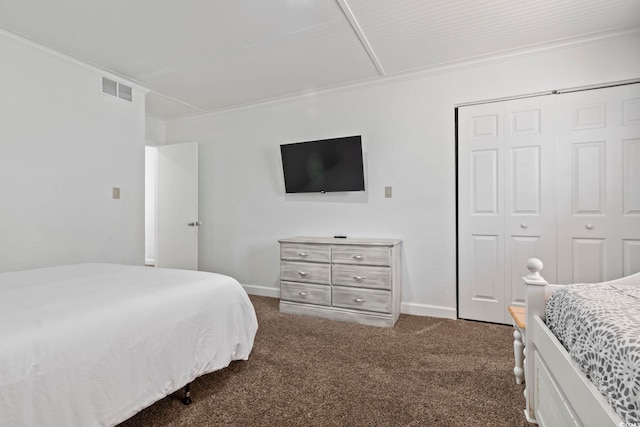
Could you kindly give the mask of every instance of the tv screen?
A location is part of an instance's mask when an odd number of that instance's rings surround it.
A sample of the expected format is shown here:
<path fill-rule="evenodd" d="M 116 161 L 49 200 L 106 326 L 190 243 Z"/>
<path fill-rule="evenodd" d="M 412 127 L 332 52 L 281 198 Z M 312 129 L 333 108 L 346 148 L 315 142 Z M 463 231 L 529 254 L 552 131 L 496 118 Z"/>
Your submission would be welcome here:
<path fill-rule="evenodd" d="M 280 145 L 286 193 L 364 191 L 364 176 L 362 155 L 361 136 L 352 136 L 337 138 Z"/>

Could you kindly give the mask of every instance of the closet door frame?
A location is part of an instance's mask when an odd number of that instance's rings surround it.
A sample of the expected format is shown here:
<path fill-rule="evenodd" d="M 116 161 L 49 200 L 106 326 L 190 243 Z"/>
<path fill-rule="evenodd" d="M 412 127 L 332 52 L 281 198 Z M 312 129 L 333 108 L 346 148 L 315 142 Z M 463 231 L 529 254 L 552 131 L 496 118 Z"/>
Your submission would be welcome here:
<path fill-rule="evenodd" d="M 456 198 L 457 246 L 457 317 L 501 323 L 512 322 L 506 311 L 508 304 L 522 305 L 517 284 L 520 275 L 525 275 L 523 260 L 534 253 L 545 262 L 545 279 L 557 283 L 574 283 L 577 275 L 566 270 L 576 270 L 575 244 L 597 243 L 593 233 L 586 237 L 574 230 L 576 220 L 588 232 L 595 229 L 606 230 L 607 250 L 602 259 L 606 261 L 595 279 L 608 280 L 640 271 L 640 83 L 640 79 L 591 87 L 561 90 L 514 98 L 456 106 Z M 474 186 L 469 182 L 473 169 L 466 149 L 469 142 L 464 139 L 471 134 L 471 125 L 467 124 L 469 107 L 474 107 L 480 116 L 497 116 L 494 139 L 500 142 L 484 150 L 495 150 L 497 162 L 493 176 L 506 181 L 495 185 L 495 212 L 483 212 L 505 223 L 503 233 L 495 223 L 491 230 L 471 232 L 465 218 L 466 214 L 477 215 L 466 191 Z M 558 127 L 577 117 L 575 111 L 568 112 L 564 101 L 571 97 L 562 95 L 588 91 L 584 96 L 589 99 L 592 90 L 612 88 L 613 98 L 600 103 L 615 114 L 603 113 L 606 121 L 619 123 L 621 131 L 614 131 L 613 144 L 598 144 L 611 138 L 607 136 L 593 137 L 582 140 L 564 134 Z M 587 159 L 594 153 L 602 153 L 602 160 L 593 160 L 603 165 L 603 208 L 592 217 L 575 215 L 575 200 L 580 190 L 572 180 L 576 174 L 580 151 L 583 147 Z M 511 121 L 512 130 L 523 124 L 523 130 L 535 133 L 530 125 L 536 121 L 521 115 L 536 108 L 527 109 L 527 102 L 544 96 L 550 101 L 541 109 L 540 130 L 547 133 L 546 142 L 539 150 L 530 142 L 501 142 L 510 139 L 509 128 L 498 123 Z M 523 159 L 530 163 L 535 156 L 540 156 L 540 210 L 533 205 L 524 206 L 532 199 L 518 198 L 517 180 L 534 179 L 515 166 Z M 493 289 L 493 296 L 484 299 L 499 307 L 499 286 L 504 286 L 504 321 L 500 321 L 499 312 L 489 316 L 478 315 L 468 308 L 468 300 L 483 300 L 482 295 L 474 295 L 474 289 Z M 473 238 L 487 236 L 494 240 L 490 253 L 502 254 L 502 259 L 488 257 L 489 262 L 470 262 L 470 249 Z M 492 110 L 488 104 L 516 105 L 508 111 Z M 494 267 L 494 271 L 476 273 L 483 265 Z M 545 225 L 531 227 L 536 221 L 535 214 Z M 488 278 L 493 278 L 492 283 L 473 283 Z M 598 102 L 584 102 L 583 106 L 597 106 Z M 561 227 L 573 227 L 571 232 L 560 231 Z M 599 127 L 592 123 L 582 121 L 587 126 Z M 535 215 L 528 218 L 526 210 Z M 611 109 L 607 103 L 618 105 Z M 548 228 L 552 223 L 554 231 Z"/>

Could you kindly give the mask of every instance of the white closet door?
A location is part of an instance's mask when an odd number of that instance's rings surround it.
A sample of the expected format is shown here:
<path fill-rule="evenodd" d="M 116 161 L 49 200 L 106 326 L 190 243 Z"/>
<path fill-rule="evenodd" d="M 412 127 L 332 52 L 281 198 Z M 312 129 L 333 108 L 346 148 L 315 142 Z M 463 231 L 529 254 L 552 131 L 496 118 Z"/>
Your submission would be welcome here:
<path fill-rule="evenodd" d="M 631 85 L 558 95 L 558 162 L 562 167 L 558 168 L 558 282 L 564 283 L 594 282 L 613 279 L 640 271 L 640 85 Z"/>
<path fill-rule="evenodd" d="M 530 98 L 460 108 L 458 124 L 458 248 L 459 254 L 458 315 L 463 318 L 504 323 L 511 321 L 506 309 L 510 304 L 523 304 L 524 288 L 521 277 L 527 273 L 525 266 L 527 258 L 536 257 L 545 262 L 544 274 L 547 281 L 561 283 L 594 282 L 613 279 L 640 271 L 640 84 L 556 95 Z"/>
<path fill-rule="evenodd" d="M 545 278 L 553 282 L 556 278 L 556 247 L 555 146 L 555 100 L 553 96 L 543 96 L 504 102 L 505 126 L 505 282 L 505 323 L 511 323 L 511 317 L 507 311 L 508 305 L 524 305 L 525 289 L 522 277 L 529 273 L 526 267 L 526 262 L 529 258 L 536 257 L 544 260 Z"/>
<path fill-rule="evenodd" d="M 505 293 L 504 256 L 504 145 L 502 127 L 503 120 L 502 105 L 497 103 L 459 108 L 458 127 L 459 136 L 458 155 L 458 209 L 459 225 L 458 236 L 459 258 L 459 317 L 470 319 L 502 323 L 504 319 Z"/>
<path fill-rule="evenodd" d="M 550 260 L 544 271 L 550 278 L 555 278 L 555 208 L 553 190 L 553 179 L 555 159 L 554 144 L 553 98 L 539 97 L 466 107 L 459 109 L 459 144 L 458 148 L 459 182 L 458 212 L 459 228 L 459 317 L 501 323 L 512 322 L 506 308 L 512 304 L 524 304 L 524 285 L 521 277 L 527 274 L 526 260 L 532 256 Z"/>

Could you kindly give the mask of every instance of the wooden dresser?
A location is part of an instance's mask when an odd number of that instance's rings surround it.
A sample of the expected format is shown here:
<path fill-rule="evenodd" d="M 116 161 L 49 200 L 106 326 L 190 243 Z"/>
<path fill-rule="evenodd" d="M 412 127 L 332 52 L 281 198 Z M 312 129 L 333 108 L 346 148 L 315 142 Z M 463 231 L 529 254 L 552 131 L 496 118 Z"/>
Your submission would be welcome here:
<path fill-rule="evenodd" d="M 370 239 L 294 237 L 279 240 L 281 264 L 280 277 L 280 311 L 293 314 L 317 316 L 330 319 L 354 322 L 370 325 L 392 327 L 399 317 L 401 300 L 401 241 L 389 239 Z"/>

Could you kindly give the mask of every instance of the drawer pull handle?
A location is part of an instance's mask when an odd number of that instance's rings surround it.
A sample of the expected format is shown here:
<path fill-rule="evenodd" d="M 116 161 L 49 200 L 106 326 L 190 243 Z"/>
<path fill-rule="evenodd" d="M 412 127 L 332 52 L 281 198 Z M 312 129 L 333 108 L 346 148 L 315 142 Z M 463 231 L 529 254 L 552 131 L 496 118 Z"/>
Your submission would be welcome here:
<path fill-rule="evenodd" d="M 304 252 L 300 252 L 297 254 L 301 257 L 308 257 L 309 255 L 308 253 Z"/>
<path fill-rule="evenodd" d="M 589 223 L 587 224 L 586 224 L 585 228 L 589 230 L 591 230 L 595 227 L 591 224 Z"/>
<path fill-rule="evenodd" d="M 307 292 L 301 291 L 303 292 L 299 292 L 299 295 L 302 297 L 310 296 L 311 294 L 308 292 Z"/>
<path fill-rule="evenodd" d="M 362 298 L 353 298 L 354 302 L 358 303 L 362 303 L 366 302 L 366 299 Z"/>
<path fill-rule="evenodd" d="M 353 276 L 354 279 L 358 281 L 362 281 L 366 279 L 366 277 L 364 276 L 359 276 L 355 275 L 357 276 Z"/>
<path fill-rule="evenodd" d="M 300 276 L 305 277 L 309 275 L 311 273 L 304 271 L 298 271 L 298 273 Z"/>
<path fill-rule="evenodd" d="M 352 257 L 356 260 L 360 261 L 365 259 L 365 256 L 361 255 L 355 255 Z"/>

